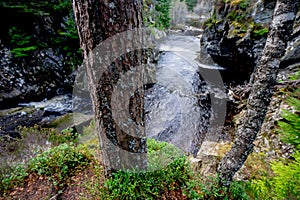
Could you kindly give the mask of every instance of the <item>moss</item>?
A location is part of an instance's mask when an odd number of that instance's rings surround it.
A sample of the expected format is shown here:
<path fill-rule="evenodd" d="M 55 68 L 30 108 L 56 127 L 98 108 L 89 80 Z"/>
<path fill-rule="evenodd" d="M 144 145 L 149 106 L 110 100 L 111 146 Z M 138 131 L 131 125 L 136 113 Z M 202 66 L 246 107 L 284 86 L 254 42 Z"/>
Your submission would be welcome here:
<path fill-rule="evenodd" d="M 203 24 L 205 28 L 211 29 L 212 28 L 216 28 L 219 23 L 228 23 L 229 25 L 228 38 L 233 38 L 238 37 L 242 38 L 246 36 L 247 33 L 250 33 L 250 39 L 254 40 L 262 38 L 267 36 L 268 32 L 268 28 L 262 24 L 256 23 L 254 22 L 251 16 L 251 9 L 249 6 L 251 2 L 248 0 L 227 0 L 223 1 L 230 7 L 228 14 L 225 13 L 225 17 L 217 15 L 218 11 L 216 10 L 218 6 L 215 4 L 215 9 L 211 17 Z M 222 10 L 224 8 L 218 8 Z M 222 32 L 226 30 L 221 30 Z"/>
<path fill-rule="evenodd" d="M 208 27 L 206 28 L 210 28 L 214 26 L 215 25 L 217 25 L 223 22 L 223 20 L 221 19 L 217 19 L 216 10 L 214 10 L 213 15 L 203 23 L 203 28 Z"/>
<path fill-rule="evenodd" d="M 232 20 L 236 19 L 236 18 L 238 14 L 239 13 L 235 10 L 233 10 L 229 12 L 226 17 L 227 19 Z"/>
<path fill-rule="evenodd" d="M 253 30 L 253 37 L 255 38 L 259 38 L 266 37 L 269 31 L 268 28 L 261 28 L 263 29 Z"/>
<path fill-rule="evenodd" d="M 24 112 L 28 114 L 32 113 L 36 110 L 35 108 L 27 107 L 28 108 L 20 107 L 15 107 L 17 108 L 13 108 L 2 110 L 0 110 L 0 117 L 7 116 L 7 115 L 11 115 Z"/>
<path fill-rule="evenodd" d="M 100 151 L 100 145 L 98 136 L 96 132 L 96 125 L 94 120 L 91 120 L 90 124 L 89 125 L 84 127 L 82 135 L 80 136 L 79 143 L 86 147 L 87 148 L 91 150 L 96 154 L 94 155 L 96 155 L 100 154 L 99 149 Z"/>
<path fill-rule="evenodd" d="M 230 23 L 230 27 L 231 27 L 228 33 L 228 37 L 231 38 L 238 36 L 239 37 L 244 37 L 246 35 L 248 27 L 246 24 L 235 21 L 234 21 Z"/>
<path fill-rule="evenodd" d="M 229 3 L 234 6 L 238 5 L 244 1 L 245 0 L 231 0 L 227 2 L 231 2 Z"/>
<path fill-rule="evenodd" d="M 62 130 L 73 125 L 73 114 L 69 114 L 71 113 L 64 115 L 56 119 L 49 124 L 48 127 L 55 128 L 59 130 Z"/>
<path fill-rule="evenodd" d="M 261 152 L 259 153 L 254 153 L 250 154 L 250 155 L 244 164 L 244 168 L 242 171 L 249 176 L 250 179 L 259 179 L 266 176 L 270 176 L 272 173 L 270 162 L 270 160 L 266 154 Z"/>

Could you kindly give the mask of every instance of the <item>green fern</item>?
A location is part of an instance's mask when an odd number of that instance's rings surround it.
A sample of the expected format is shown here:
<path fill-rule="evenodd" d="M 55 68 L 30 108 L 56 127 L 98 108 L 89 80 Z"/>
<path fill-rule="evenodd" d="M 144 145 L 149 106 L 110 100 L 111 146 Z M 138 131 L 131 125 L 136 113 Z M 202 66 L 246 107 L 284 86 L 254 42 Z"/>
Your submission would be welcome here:
<path fill-rule="evenodd" d="M 280 134 L 281 140 L 285 142 L 293 145 L 297 148 L 300 149 L 300 98 L 299 100 L 300 94 L 300 89 L 296 89 L 287 100 L 288 105 L 292 107 L 294 111 L 283 110 L 282 112 L 282 116 L 284 120 L 278 122 L 279 127 L 278 131 Z"/>
<path fill-rule="evenodd" d="M 280 139 L 285 142 L 294 146 L 298 150 L 292 155 L 293 159 L 287 159 L 282 161 L 272 162 L 271 166 L 274 176 L 270 177 L 264 177 L 260 180 L 252 180 L 250 187 L 251 192 L 253 197 L 257 199 L 300 199 L 300 89 L 297 89 L 292 92 L 288 93 L 289 97 L 287 98 L 286 103 L 291 107 L 292 111 L 286 110 L 282 110 L 282 115 L 283 120 L 279 121 L 278 123 L 279 129 L 278 127 L 277 131 L 280 135 Z"/>

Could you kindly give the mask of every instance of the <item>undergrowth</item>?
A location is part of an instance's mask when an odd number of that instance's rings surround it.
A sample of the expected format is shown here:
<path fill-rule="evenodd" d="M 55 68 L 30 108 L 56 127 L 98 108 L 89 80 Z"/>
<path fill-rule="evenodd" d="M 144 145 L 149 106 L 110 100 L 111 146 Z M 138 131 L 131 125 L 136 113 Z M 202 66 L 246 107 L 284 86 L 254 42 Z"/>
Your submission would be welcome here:
<path fill-rule="evenodd" d="M 272 199 L 276 200 L 283 199 L 300 199 L 300 143 L 300 89 L 295 89 L 294 91 L 286 93 L 288 97 L 285 102 L 290 106 L 290 110 L 282 110 L 282 120 L 278 122 L 278 129 L 277 129 L 281 139 L 286 143 L 293 145 L 295 149 L 294 153 L 290 159 L 282 159 L 271 163 L 271 167 L 273 172 L 273 176 L 265 176 L 260 179 L 252 180 L 250 187 L 250 195 L 255 199 Z"/>
<path fill-rule="evenodd" d="M 0 148 L 0 193 L 5 193 L 14 187 L 22 184 L 27 176 L 31 173 L 36 172 L 40 173 L 52 170 L 63 170 L 59 173 L 53 174 L 53 177 L 58 175 L 58 179 L 66 175 L 64 170 L 69 170 L 76 164 L 85 164 L 85 162 L 80 163 L 84 157 L 91 159 L 87 151 L 83 154 L 82 152 L 84 148 L 75 147 L 75 145 L 78 141 L 78 134 L 73 132 L 75 131 L 70 128 L 64 129 L 61 133 L 52 128 L 41 128 L 37 126 L 26 128 L 27 127 L 19 128 L 22 138 L 9 138 L 1 137 L 0 140 L 1 145 Z M 51 178 L 55 181 L 55 177 Z M 70 173 L 72 173 L 71 169 Z"/>
<path fill-rule="evenodd" d="M 112 174 L 112 176 L 103 183 L 101 177 L 85 184 L 93 198 L 91 199 L 169 199 L 168 195 L 170 191 L 177 192 L 177 195 L 180 194 L 182 199 L 192 199 L 196 200 L 201 199 L 249 199 L 245 191 L 245 183 L 235 181 L 229 188 L 223 187 L 219 187 L 217 178 L 211 177 L 207 179 L 204 179 L 191 170 L 190 164 L 185 155 L 180 154 L 178 149 L 169 143 L 156 141 L 152 139 L 147 139 L 148 151 L 148 169 L 152 169 L 149 171 L 118 171 Z M 103 173 L 103 168 L 99 167 L 95 169 L 95 174 Z M 165 159 L 170 158 L 173 158 L 172 163 Z M 158 158 L 161 158 L 159 163 L 157 165 Z M 152 165 L 152 161 L 156 163 L 155 165 Z M 155 170 L 151 167 L 156 167 L 156 170 Z"/>

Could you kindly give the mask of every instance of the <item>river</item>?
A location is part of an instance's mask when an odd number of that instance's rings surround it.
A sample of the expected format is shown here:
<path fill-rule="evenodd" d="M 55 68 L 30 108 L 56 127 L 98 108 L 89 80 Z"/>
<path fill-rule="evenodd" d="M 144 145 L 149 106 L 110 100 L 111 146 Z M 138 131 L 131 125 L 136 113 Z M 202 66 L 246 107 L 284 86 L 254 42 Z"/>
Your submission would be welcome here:
<path fill-rule="evenodd" d="M 210 120 L 213 118 L 221 121 L 220 126 L 222 125 L 222 117 L 224 117 L 224 113 L 214 114 L 218 112 L 212 112 L 220 109 L 224 105 L 223 101 L 226 95 L 222 93 L 222 88 L 223 84 L 219 81 L 215 81 L 218 76 L 218 68 L 213 66 L 204 65 L 196 61 L 198 55 L 200 50 L 200 41 L 197 37 L 180 34 L 172 34 L 163 39 L 159 44 L 159 48 L 162 53 L 155 67 L 155 74 L 156 82 L 145 90 L 145 125 L 147 137 L 171 143 L 175 145 L 188 154 L 196 155 L 200 147 L 202 142 L 210 130 L 210 126 L 215 123 Z M 54 118 L 63 114 L 72 112 L 80 108 L 79 112 L 92 116 L 92 107 L 89 99 L 76 99 L 76 103 L 72 102 L 72 95 L 62 95 L 49 100 L 45 100 L 41 102 L 33 102 L 19 105 L 23 107 L 29 107 L 42 108 L 45 112 L 42 121 L 46 121 L 50 118 Z M 71 107 L 76 104 L 77 108 Z M 216 99 L 221 99 L 221 101 L 216 101 Z M 222 97 L 215 98 L 219 95 Z"/>

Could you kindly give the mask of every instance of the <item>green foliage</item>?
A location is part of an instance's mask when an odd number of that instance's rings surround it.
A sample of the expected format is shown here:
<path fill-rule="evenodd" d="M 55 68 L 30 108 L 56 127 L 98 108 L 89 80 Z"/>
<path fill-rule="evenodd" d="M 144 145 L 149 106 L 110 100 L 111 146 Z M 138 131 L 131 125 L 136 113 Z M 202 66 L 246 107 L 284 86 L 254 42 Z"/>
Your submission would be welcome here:
<path fill-rule="evenodd" d="M 86 199 L 95 199 L 100 200 L 98 199 L 103 199 L 108 195 L 106 190 L 103 188 L 104 174 L 104 167 L 99 164 L 100 163 L 95 162 L 95 164 L 91 166 L 91 170 L 94 175 L 93 176 L 89 181 L 85 182 L 83 186 L 84 186 L 87 192 L 83 193 L 80 195 L 81 199 L 85 200 Z"/>
<path fill-rule="evenodd" d="M 160 29 L 170 28 L 170 11 L 171 1 L 169 0 L 144 0 L 144 5 L 143 3 L 144 8 L 144 12 L 143 14 L 144 18 L 144 22 L 145 26 L 150 27 L 154 27 Z"/>
<path fill-rule="evenodd" d="M 17 186 L 23 183 L 24 179 L 28 176 L 28 174 L 23 165 L 18 165 L 9 170 L 10 171 L 3 172 L 3 169 L 1 169 L 0 178 L 0 193 L 5 193 L 11 188 L 15 186 Z"/>
<path fill-rule="evenodd" d="M 253 180 L 250 186 L 250 190 L 254 198 L 261 199 L 261 198 L 268 199 L 300 199 L 300 137 L 300 99 L 299 101 L 300 93 L 300 89 L 297 89 L 290 94 L 286 101 L 294 110 L 293 112 L 287 110 L 283 110 L 282 113 L 283 121 L 278 122 L 279 127 L 278 131 L 280 134 L 282 140 L 287 143 L 294 145 L 298 150 L 294 154 L 292 159 L 274 162 L 271 163 L 271 167 L 274 174 L 272 177 L 263 177 L 259 180 Z"/>
<path fill-rule="evenodd" d="M 157 0 L 155 5 L 155 9 L 158 13 L 158 15 L 156 16 L 158 24 L 158 27 L 162 27 L 166 28 L 170 27 L 170 7 L 171 5 L 170 0 Z"/>
<path fill-rule="evenodd" d="M 31 52 L 35 51 L 38 47 L 36 43 L 34 42 L 32 37 L 26 33 L 21 30 L 20 30 L 15 27 L 11 27 L 9 31 L 9 33 L 11 40 L 11 44 L 14 48 L 11 49 L 11 53 L 14 54 L 15 57 L 24 57 L 28 56 Z"/>
<path fill-rule="evenodd" d="M 250 3 L 250 0 L 245 0 L 241 1 L 239 5 L 240 9 L 245 10 L 246 10 Z"/>
<path fill-rule="evenodd" d="M 300 70 L 298 70 L 298 71 L 289 76 L 289 80 L 293 80 L 291 81 L 295 80 L 299 80 L 300 78 Z"/>
<path fill-rule="evenodd" d="M 19 128 L 19 132 L 21 133 L 21 138 L 17 138 L 10 141 L 8 141 L 1 137 L 0 140 L 0 180 L 2 180 L 0 183 L 0 191 L 4 193 L 11 188 L 24 182 L 24 178 L 30 173 L 27 169 L 28 164 L 31 162 L 30 160 L 34 158 L 38 155 L 45 155 L 43 151 L 48 151 L 50 147 L 56 146 L 60 144 L 69 145 L 69 143 L 77 142 L 78 138 L 78 134 L 74 132 L 72 128 L 65 129 L 60 133 L 54 129 L 44 128 L 35 127 L 23 128 Z M 65 156 L 63 150 L 61 156 Z M 73 147 L 70 147 L 71 150 L 75 151 Z M 54 164 L 57 160 L 53 160 L 52 163 Z M 55 151 L 54 149 L 49 151 Z M 72 158 L 69 156 L 70 160 Z"/>
<path fill-rule="evenodd" d="M 274 173 L 274 177 L 270 178 L 266 177 L 260 180 L 253 180 L 251 184 L 251 188 L 252 194 L 255 198 L 260 199 L 272 199 L 276 200 L 285 199 L 300 199 L 300 152 L 298 151 L 293 155 L 294 161 L 287 164 L 283 162 L 272 162 L 272 169 Z"/>
<path fill-rule="evenodd" d="M 216 25 L 224 21 L 222 20 L 218 20 L 216 15 L 216 11 L 215 9 L 211 17 L 204 22 L 203 24 L 204 28 L 203 26 L 204 29 L 206 27 L 211 28 Z"/>
<path fill-rule="evenodd" d="M 258 39 L 264 37 L 266 37 L 268 33 L 268 27 L 266 27 L 260 24 L 254 22 L 251 16 L 251 9 L 249 9 L 251 1 L 249 0 L 226 0 L 225 2 L 226 4 L 230 4 L 231 9 L 229 13 L 223 18 L 220 18 L 223 16 L 217 16 L 216 12 L 218 11 L 214 10 L 213 14 L 208 20 L 203 23 L 204 27 L 211 28 L 217 28 L 218 30 L 218 24 L 221 23 L 228 23 L 229 27 L 228 37 L 244 37 L 249 30 L 250 34 L 250 35 L 252 39 Z"/>
<path fill-rule="evenodd" d="M 106 180 L 104 187 L 106 189 L 101 192 L 105 195 L 104 199 L 156 199 L 162 194 L 166 191 L 175 190 L 179 189 L 187 184 L 191 176 L 191 172 L 185 156 L 179 156 L 181 157 L 173 158 L 173 162 L 163 168 L 153 171 L 140 172 L 130 171 L 118 171 L 114 173 L 110 179 Z M 157 142 L 153 140 L 148 140 L 149 157 L 156 152 L 161 150 L 165 150 L 169 153 L 173 154 L 170 150 L 176 148 L 171 145 L 167 143 L 163 142 Z M 151 161 L 157 161 L 155 159 Z"/>
<path fill-rule="evenodd" d="M 292 156 L 295 160 L 292 162 L 286 165 L 282 162 L 275 162 L 272 164 L 272 168 L 274 172 L 275 176 L 274 177 L 272 182 L 271 180 L 272 187 L 275 192 L 276 196 L 276 198 L 281 199 L 285 199 L 283 198 L 290 199 L 300 199 L 300 151 L 298 151 Z"/>
<path fill-rule="evenodd" d="M 300 89 L 296 89 L 293 93 L 290 94 L 286 101 L 290 107 L 291 106 L 294 110 L 294 112 L 289 111 L 284 109 L 282 112 L 282 116 L 284 120 L 278 122 L 279 127 L 278 132 L 280 133 L 281 139 L 285 142 L 293 145 L 297 148 L 300 149 L 300 98 Z"/>
<path fill-rule="evenodd" d="M 252 32 L 252 37 L 257 38 L 259 38 L 266 37 L 269 31 L 268 28 L 261 28 L 259 29 L 254 29 Z"/>
<path fill-rule="evenodd" d="M 42 0 L 38 1 L 22 0 L 24 1 L 14 0 L 4 2 L 0 2 L 0 6 L 17 10 L 18 12 L 22 12 L 40 16 L 46 16 L 51 15 L 52 11 L 57 11 L 58 13 L 62 13 L 67 11 L 71 11 L 69 10 L 72 9 L 72 1 L 68 0 L 48 1 Z"/>
<path fill-rule="evenodd" d="M 80 147 L 76 147 L 71 144 L 63 144 L 52 148 L 46 151 L 34 158 L 29 162 L 28 169 L 31 173 L 32 172 L 36 173 L 40 175 L 45 175 L 51 178 L 54 184 L 61 187 L 65 184 L 69 177 L 75 174 L 78 170 L 82 170 L 82 168 L 88 166 L 92 160 L 92 156 L 84 148 Z"/>
<path fill-rule="evenodd" d="M 103 168 L 99 167 L 94 168 L 94 173 L 98 175 L 86 185 L 93 199 L 97 199 L 100 197 L 105 200 L 110 199 L 161 199 L 168 198 L 163 195 L 170 191 L 181 191 L 189 199 L 199 200 L 200 199 L 249 199 L 245 191 L 245 184 L 242 182 L 235 182 L 228 188 L 224 187 L 220 188 L 218 179 L 213 177 L 207 179 L 203 179 L 196 174 L 193 173 L 185 156 L 181 155 L 179 150 L 171 144 L 164 142 L 159 142 L 152 139 L 147 139 L 148 151 L 148 166 L 151 170 L 151 165 L 155 167 L 162 167 L 157 170 L 139 171 L 118 171 L 112 174 L 112 177 L 104 181 L 100 178 L 103 176 Z M 152 165 L 152 162 L 161 162 L 157 158 L 169 164 L 164 166 L 160 165 Z M 173 158 L 172 162 L 168 162 L 167 158 Z M 165 151 L 164 155 L 160 154 Z"/>
<path fill-rule="evenodd" d="M 193 184 L 191 189 L 187 190 L 188 194 L 187 195 L 189 199 L 225 199 L 248 200 L 249 198 L 246 192 L 245 187 L 245 183 L 236 181 L 233 181 L 230 187 L 221 187 L 219 184 L 219 179 L 216 177 L 209 177 L 205 179 L 196 180 L 196 184 L 191 181 L 189 183 Z M 195 185 L 197 189 L 195 190 Z M 199 191 L 196 193 L 194 192 Z"/>
<path fill-rule="evenodd" d="M 21 1 L 12 0 L 5 2 L 0 2 L 0 7 L 7 9 L 11 12 L 17 14 L 22 13 L 30 19 L 30 21 L 26 21 L 26 27 L 21 23 L 16 23 L 7 29 L 9 29 L 8 35 L 10 40 L 9 43 L 11 51 L 15 58 L 29 58 L 33 56 L 33 53 L 50 47 L 59 50 L 64 56 L 64 63 L 71 70 L 75 69 L 82 61 L 81 58 L 81 52 L 79 48 L 79 39 L 73 13 L 72 4 L 72 0 L 46 1 L 45 0 L 39 1 L 33 1 L 27 0 Z M 43 27 L 38 27 L 39 31 L 34 28 L 36 22 L 40 23 L 40 19 L 47 18 L 52 22 L 46 26 L 45 30 Z"/>
<path fill-rule="evenodd" d="M 59 132 L 53 128 L 40 128 L 37 126 L 33 126 L 35 127 L 24 127 L 20 128 L 21 136 L 22 136 L 21 141 L 21 143 L 27 139 L 33 136 L 40 136 L 35 139 L 40 141 L 43 137 L 44 140 L 48 140 L 52 145 L 52 146 L 56 146 L 60 144 L 67 143 L 77 143 L 79 135 L 75 132 L 73 128 L 68 128 L 64 129 L 60 132 Z"/>

